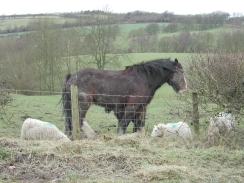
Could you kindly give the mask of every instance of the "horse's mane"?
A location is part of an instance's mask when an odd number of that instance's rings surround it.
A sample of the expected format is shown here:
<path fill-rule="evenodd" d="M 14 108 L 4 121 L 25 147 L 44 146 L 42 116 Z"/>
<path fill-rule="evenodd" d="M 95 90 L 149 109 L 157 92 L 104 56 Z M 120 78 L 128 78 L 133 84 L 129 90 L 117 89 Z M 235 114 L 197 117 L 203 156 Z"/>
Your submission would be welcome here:
<path fill-rule="evenodd" d="M 141 72 L 145 73 L 149 76 L 156 77 L 161 76 L 163 73 L 163 69 L 167 69 L 173 72 L 174 72 L 176 68 L 174 67 L 176 66 L 174 61 L 172 61 L 169 59 L 157 59 L 155 60 L 149 61 L 138 63 L 140 64 L 135 64 L 131 66 L 126 66 L 125 70 L 128 72 L 140 73 Z"/>

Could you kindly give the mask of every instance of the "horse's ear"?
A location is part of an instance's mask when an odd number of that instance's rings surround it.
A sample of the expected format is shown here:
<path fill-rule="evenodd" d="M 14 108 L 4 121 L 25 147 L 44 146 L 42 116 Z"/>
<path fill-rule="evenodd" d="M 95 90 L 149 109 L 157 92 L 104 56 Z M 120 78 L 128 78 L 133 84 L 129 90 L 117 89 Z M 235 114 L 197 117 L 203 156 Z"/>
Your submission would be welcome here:
<path fill-rule="evenodd" d="M 178 59 L 176 58 L 175 57 L 175 62 L 178 63 Z"/>

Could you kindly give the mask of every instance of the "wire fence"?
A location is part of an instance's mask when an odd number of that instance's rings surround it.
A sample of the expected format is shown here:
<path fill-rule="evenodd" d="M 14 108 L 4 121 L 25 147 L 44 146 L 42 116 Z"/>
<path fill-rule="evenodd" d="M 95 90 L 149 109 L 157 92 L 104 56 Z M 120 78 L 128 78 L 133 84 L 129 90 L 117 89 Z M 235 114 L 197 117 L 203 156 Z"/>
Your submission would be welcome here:
<path fill-rule="evenodd" d="M 20 137 L 21 127 L 25 119 L 29 117 L 52 123 L 56 125 L 61 131 L 64 131 L 65 121 L 62 111 L 61 92 L 52 92 L 52 93 L 44 91 L 29 91 L 28 90 L 29 95 L 25 95 L 21 94 L 28 91 L 21 90 L 3 90 L 9 94 L 11 100 L 5 104 L 2 103 L 0 110 L 0 136 L 15 137 Z M 146 134 L 150 135 L 154 125 L 158 125 L 160 123 L 174 123 L 182 120 L 191 126 L 196 119 L 193 108 L 194 103 L 190 97 L 185 95 L 171 94 L 164 96 L 156 94 L 149 105 L 146 106 L 145 125 Z M 110 109 L 111 103 L 104 103 L 100 104 L 96 102 L 93 103 L 89 102 L 84 102 L 79 105 L 87 105 L 91 106 L 86 113 L 86 120 L 89 124 L 98 134 L 105 133 L 117 133 L 118 120 L 114 113 L 115 110 Z M 198 101 L 199 107 L 198 116 L 199 122 L 197 125 L 202 133 L 206 131 L 211 116 L 221 111 L 215 106 L 203 107 L 201 101 Z M 128 126 L 126 133 L 132 133 L 136 116 L 140 116 L 141 111 L 138 111 Z M 127 105 L 124 103 L 117 103 L 118 106 Z M 149 97 L 147 96 L 133 96 L 136 97 Z M 142 103 L 134 103 L 135 106 Z M 111 96 L 107 95 L 107 97 L 114 97 L 116 96 Z M 102 105 L 106 107 L 100 107 L 99 105 Z M 99 95 L 103 96 L 106 94 L 101 94 Z M 119 97 L 125 97 L 124 95 Z M 193 125 L 192 130 L 194 131 Z"/>
<path fill-rule="evenodd" d="M 51 96 L 49 92 L 14 90 L 5 90 L 6 92 L 10 92 L 11 101 L 10 101 L 5 105 L 1 105 L 0 115 L 1 115 L 0 123 L 1 127 L 1 134 L 9 136 L 18 137 L 20 134 L 21 126 L 24 120 L 28 117 L 34 118 L 53 123 L 61 130 L 63 131 L 64 127 L 64 117 L 62 113 L 61 96 L 61 92 L 53 92 Z M 172 119 L 172 114 L 177 112 L 177 107 L 169 106 L 169 104 L 173 102 L 176 104 L 173 106 L 177 106 L 178 101 L 177 96 L 173 95 L 166 98 L 159 96 L 155 96 L 153 100 L 147 107 L 146 122 L 146 126 L 148 130 L 154 125 L 161 123 L 175 122 L 179 120 L 185 120 L 179 115 Z M 116 129 L 118 121 L 114 114 L 110 109 L 111 103 L 102 104 L 105 108 L 98 106 L 98 103 L 84 103 L 80 105 L 91 105 L 86 115 L 86 119 L 90 125 L 95 131 L 100 132 L 111 132 L 116 133 Z M 130 124 L 127 131 L 131 132 L 134 124 Z M 26 93 L 27 91 L 30 95 L 24 95 L 21 93 Z M 121 103 L 117 105 L 126 105 Z M 135 96 L 138 97 L 145 97 L 143 96 Z M 115 97 L 113 96 L 106 96 L 109 97 Z M 103 96 L 105 94 L 100 94 Z"/>

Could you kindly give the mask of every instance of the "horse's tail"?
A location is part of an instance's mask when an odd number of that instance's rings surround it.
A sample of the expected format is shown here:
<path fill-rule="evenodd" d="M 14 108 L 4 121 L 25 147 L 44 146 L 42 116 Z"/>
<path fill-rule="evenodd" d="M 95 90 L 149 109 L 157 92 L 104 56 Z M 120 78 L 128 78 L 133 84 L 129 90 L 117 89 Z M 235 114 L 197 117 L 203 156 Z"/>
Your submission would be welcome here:
<path fill-rule="evenodd" d="M 67 91 L 66 86 L 67 82 L 71 76 L 71 74 L 67 74 L 66 79 L 63 85 L 62 90 L 62 99 L 61 97 L 62 105 L 62 111 L 63 115 L 65 118 L 65 133 L 67 136 L 71 136 L 72 134 L 72 117 L 71 102 L 70 93 Z"/>

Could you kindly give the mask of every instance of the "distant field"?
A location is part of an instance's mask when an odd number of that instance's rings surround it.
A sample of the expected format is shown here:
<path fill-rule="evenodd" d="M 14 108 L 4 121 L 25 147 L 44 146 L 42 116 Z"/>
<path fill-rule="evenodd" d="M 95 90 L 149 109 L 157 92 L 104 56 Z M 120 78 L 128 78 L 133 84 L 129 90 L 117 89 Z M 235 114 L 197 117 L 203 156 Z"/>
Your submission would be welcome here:
<path fill-rule="evenodd" d="M 141 28 L 145 28 L 149 23 L 140 23 L 138 24 L 120 24 L 121 30 L 123 32 L 130 32 L 132 30 Z M 168 25 L 168 23 L 158 23 L 160 27 Z"/>
<path fill-rule="evenodd" d="M 5 29 L 10 27 L 14 28 L 12 27 L 18 26 L 18 27 L 22 26 L 26 26 L 30 21 L 35 20 L 35 18 L 18 18 L 12 19 L 14 18 L 8 19 L 9 18 L 2 20 L 0 20 L 0 29 Z"/>
<path fill-rule="evenodd" d="M 43 17 L 35 17 L 37 18 L 31 17 L 26 17 L 24 18 L 7 18 L 3 20 L 0 20 L 0 29 L 5 29 L 9 27 L 20 26 L 26 26 L 29 22 L 34 21 Z M 143 28 L 144 28 L 149 24 L 147 23 L 142 23 L 140 24 L 121 24 L 120 26 L 122 30 L 122 32 L 128 32 L 134 29 Z M 65 21 L 72 22 L 76 20 L 77 19 L 71 18 L 65 18 L 51 17 L 49 18 L 53 18 L 60 23 L 64 23 Z M 167 23 L 159 23 L 160 26 L 169 24 Z"/>
<path fill-rule="evenodd" d="M 26 26 L 29 22 L 37 20 L 41 18 L 48 18 L 45 16 L 43 17 L 33 17 L 17 18 L 7 18 L 3 20 L 2 18 L 0 21 L 0 29 L 5 29 L 9 27 L 13 27 L 12 28 L 16 26 L 20 27 L 21 26 Z M 65 21 L 72 22 L 76 20 L 72 18 L 67 18 L 51 17 L 47 17 L 49 18 L 53 18 L 59 23 L 64 23 Z"/>
<path fill-rule="evenodd" d="M 16 26 L 20 27 L 21 26 L 26 26 L 29 22 L 33 21 L 37 21 L 39 17 L 33 17 L 29 16 L 31 17 L 21 18 L 12 18 L 10 19 L 8 18 L 4 20 L 0 20 L 0 29 L 14 28 Z M 131 30 L 135 30 L 141 28 L 145 28 L 149 23 L 138 23 L 134 24 L 120 24 L 121 32 L 122 32 L 121 37 L 117 40 L 123 43 L 120 44 L 127 45 L 128 39 L 127 41 L 128 34 Z M 227 26 L 223 26 L 207 30 L 205 31 L 210 32 L 214 34 L 218 34 L 221 31 L 231 30 L 234 29 L 230 27 L 226 25 Z M 77 20 L 74 18 L 65 18 L 53 17 L 49 17 L 55 19 L 56 23 L 73 22 Z M 158 35 L 158 37 L 159 39 L 163 37 L 171 37 L 178 34 L 184 30 L 179 30 L 179 31 L 172 33 L 159 32 Z M 0 34 L 0 37 L 2 37 L 10 35 L 20 36 L 20 35 L 28 33 L 29 32 L 16 32 L 18 33 Z M 160 27 L 160 30 L 162 30 L 162 26 L 163 27 L 168 25 L 168 23 L 158 23 Z M 202 31 L 191 31 L 191 33 L 197 33 Z"/>
<path fill-rule="evenodd" d="M 0 21 L 0 29 L 4 29 L 12 27 L 12 28 L 16 26 L 20 27 L 21 26 L 26 26 L 29 22 L 37 20 L 38 18 L 42 18 L 41 16 L 37 17 L 29 16 L 31 17 L 17 18 L 7 18 L 3 20 L 2 18 Z M 134 24 L 120 24 L 121 30 L 123 33 L 127 33 L 133 30 L 141 28 L 145 28 L 149 23 L 136 23 Z M 72 22 L 76 21 L 76 19 L 74 18 L 64 18 L 55 16 L 53 17 L 48 17 L 55 19 L 56 22 L 57 20 L 57 23 Z M 175 35 L 173 34 L 179 33 L 177 32 L 175 33 L 161 33 L 160 32 L 159 37 L 170 36 Z M 215 32 L 227 28 L 225 27 L 217 27 L 219 28 L 214 28 L 206 31 Z M 168 25 L 168 23 L 158 23 L 160 27 L 161 28 Z M 198 31 L 191 31 L 194 32 L 200 32 Z M 45 15 L 44 17 L 46 17 Z"/>

